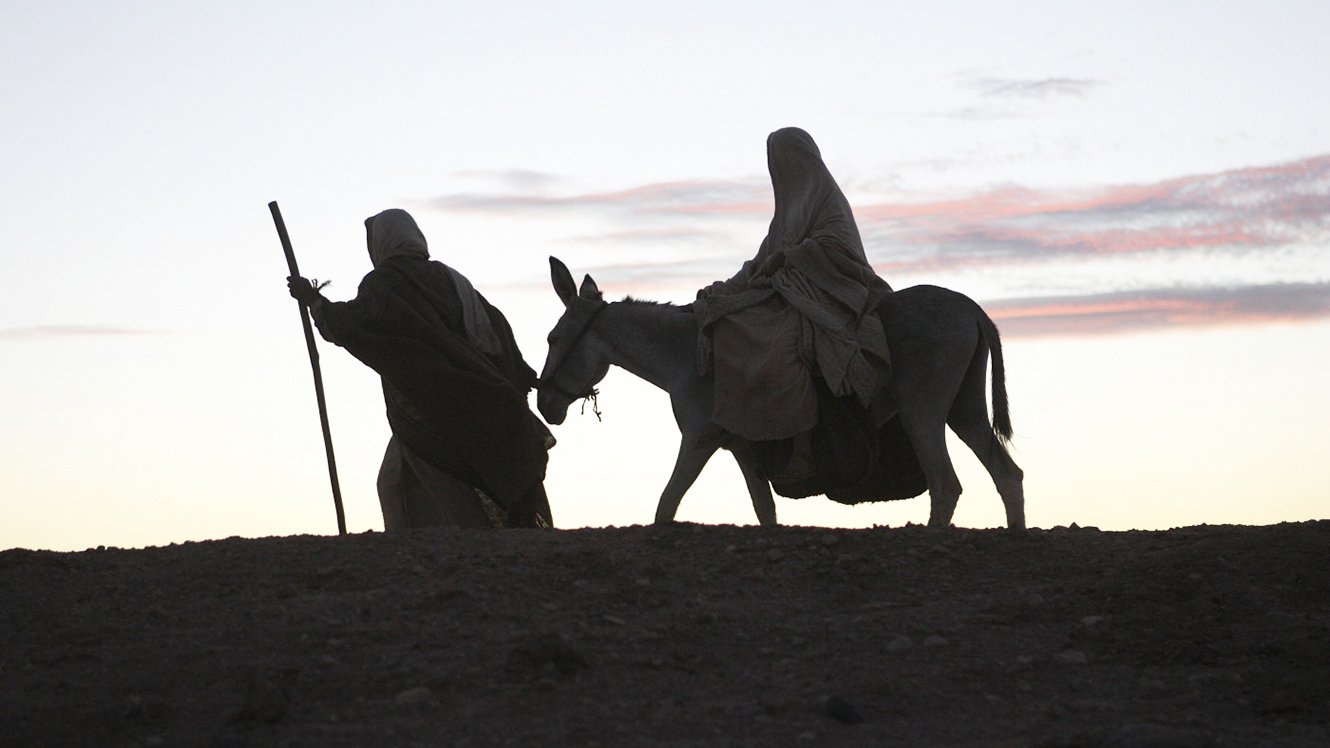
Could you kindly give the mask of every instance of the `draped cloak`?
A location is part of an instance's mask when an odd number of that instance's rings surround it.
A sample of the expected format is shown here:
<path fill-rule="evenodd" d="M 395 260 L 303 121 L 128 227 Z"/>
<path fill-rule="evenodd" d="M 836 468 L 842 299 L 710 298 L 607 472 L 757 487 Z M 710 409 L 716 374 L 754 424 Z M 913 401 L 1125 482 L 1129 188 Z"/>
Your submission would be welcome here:
<path fill-rule="evenodd" d="M 380 374 L 389 423 L 396 438 L 422 460 L 481 489 L 507 508 L 513 507 L 527 491 L 543 480 L 547 458 L 544 440 L 548 432 L 527 406 L 527 394 L 537 381 L 536 373 L 525 363 L 506 319 L 460 273 L 429 257 L 426 241 L 412 217 L 403 210 L 388 210 L 366 220 L 367 242 L 374 269 L 361 281 L 356 298 L 347 302 L 323 302 L 314 318 L 324 339 L 340 346 Z"/>
<path fill-rule="evenodd" d="M 712 421 L 727 431 L 753 441 L 784 439 L 809 431 L 818 422 L 818 385 L 814 380 L 815 373 L 834 397 L 854 396 L 865 409 L 874 402 L 890 375 L 890 360 L 882 324 L 876 313 L 879 302 L 893 290 L 869 266 L 848 201 L 827 169 L 812 138 L 800 128 L 787 128 L 771 133 L 767 141 L 768 164 L 775 200 L 774 214 L 758 252 L 729 280 L 717 282 L 699 291 L 694 306 L 699 325 L 699 370 L 714 377 L 717 398 Z"/>

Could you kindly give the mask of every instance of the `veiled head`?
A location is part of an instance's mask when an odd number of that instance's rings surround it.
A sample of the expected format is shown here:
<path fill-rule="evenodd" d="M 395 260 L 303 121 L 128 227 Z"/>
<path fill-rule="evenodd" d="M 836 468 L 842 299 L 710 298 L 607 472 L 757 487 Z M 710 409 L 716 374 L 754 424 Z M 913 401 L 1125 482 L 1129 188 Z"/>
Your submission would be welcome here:
<path fill-rule="evenodd" d="M 373 266 L 377 267 L 384 261 L 393 257 L 414 257 L 427 260 L 429 256 L 427 241 L 413 218 L 407 211 L 400 209 L 390 209 L 381 212 L 365 220 L 367 247 Z"/>
<path fill-rule="evenodd" d="M 848 202 L 822 159 L 819 147 L 807 132 L 797 127 L 787 127 L 771 133 L 767 141 L 768 167 L 772 182 L 775 208 L 766 243 L 775 251 L 794 246 L 810 238 L 843 246 L 863 258 L 862 242 Z"/>

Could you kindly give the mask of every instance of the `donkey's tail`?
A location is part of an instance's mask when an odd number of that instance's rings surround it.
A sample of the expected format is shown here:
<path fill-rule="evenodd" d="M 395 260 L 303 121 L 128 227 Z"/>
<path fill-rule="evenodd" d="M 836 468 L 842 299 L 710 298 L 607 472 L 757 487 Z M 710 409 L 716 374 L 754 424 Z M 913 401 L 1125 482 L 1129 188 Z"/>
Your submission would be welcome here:
<path fill-rule="evenodd" d="M 1005 372 L 1001 341 L 997 327 L 990 317 L 980 309 L 980 328 L 983 339 L 991 354 L 992 370 L 992 403 L 993 417 L 992 426 L 994 434 L 1004 443 L 1009 442 L 1013 432 L 1009 412 L 1009 408 L 1005 382 Z"/>

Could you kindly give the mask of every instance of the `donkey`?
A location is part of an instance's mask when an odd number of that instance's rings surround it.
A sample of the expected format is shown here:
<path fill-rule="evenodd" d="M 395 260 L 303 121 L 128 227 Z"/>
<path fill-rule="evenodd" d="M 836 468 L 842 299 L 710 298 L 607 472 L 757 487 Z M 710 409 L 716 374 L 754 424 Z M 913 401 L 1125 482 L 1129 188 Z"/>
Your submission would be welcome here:
<path fill-rule="evenodd" d="M 1008 528 L 1025 529 L 1023 474 L 1004 447 L 1011 435 L 1001 346 L 996 326 L 975 302 L 960 293 L 934 286 L 916 286 L 891 293 L 879 308 L 891 354 L 894 373 L 885 387 L 926 478 L 930 501 L 929 527 L 949 527 L 962 489 L 948 454 L 944 430 L 949 425 L 985 466 L 1003 500 Z M 762 525 L 777 524 L 771 486 L 762 473 L 757 445 L 739 440 L 718 444 L 706 436 L 714 404 L 713 381 L 700 375 L 696 366 L 697 326 L 690 308 L 630 299 L 607 304 L 594 280 L 587 274 L 579 289 L 566 265 L 551 256 L 551 279 L 566 310 L 548 336 L 549 349 L 538 388 L 538 410 L 550 424 L 561 424 L 572 401 L 590 396 L 613 364 L 667 391 L 682 439 L 674 469 L 660 497 L 654 522 L 672 522 L 682 499 L 714 452 L 722 446 L 731 451 L 744 477 L 757 518 Z M 992 386 L 994 418 L 990 425 L 984 384 L 989 353 L 993 359 Z"/>

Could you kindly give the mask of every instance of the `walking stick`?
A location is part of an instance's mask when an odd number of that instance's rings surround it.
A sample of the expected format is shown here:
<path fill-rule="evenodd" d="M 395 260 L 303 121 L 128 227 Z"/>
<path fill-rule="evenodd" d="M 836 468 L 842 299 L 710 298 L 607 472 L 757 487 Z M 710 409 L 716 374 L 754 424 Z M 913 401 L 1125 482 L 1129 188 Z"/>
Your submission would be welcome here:
<path fill-rule="evenodd" d="M 298 302 L 302 325 L 312 368 L 316 395 L 327 459 L 339 533 L 343 536 L 347 533 L 342 502 L 338 480 L 318 356 L 308 310 L 305 304 Z M 296 277 L 300 276 L 292 246 L 277 201 L 268 204 L 285 254 L 290 275 Z"/>

